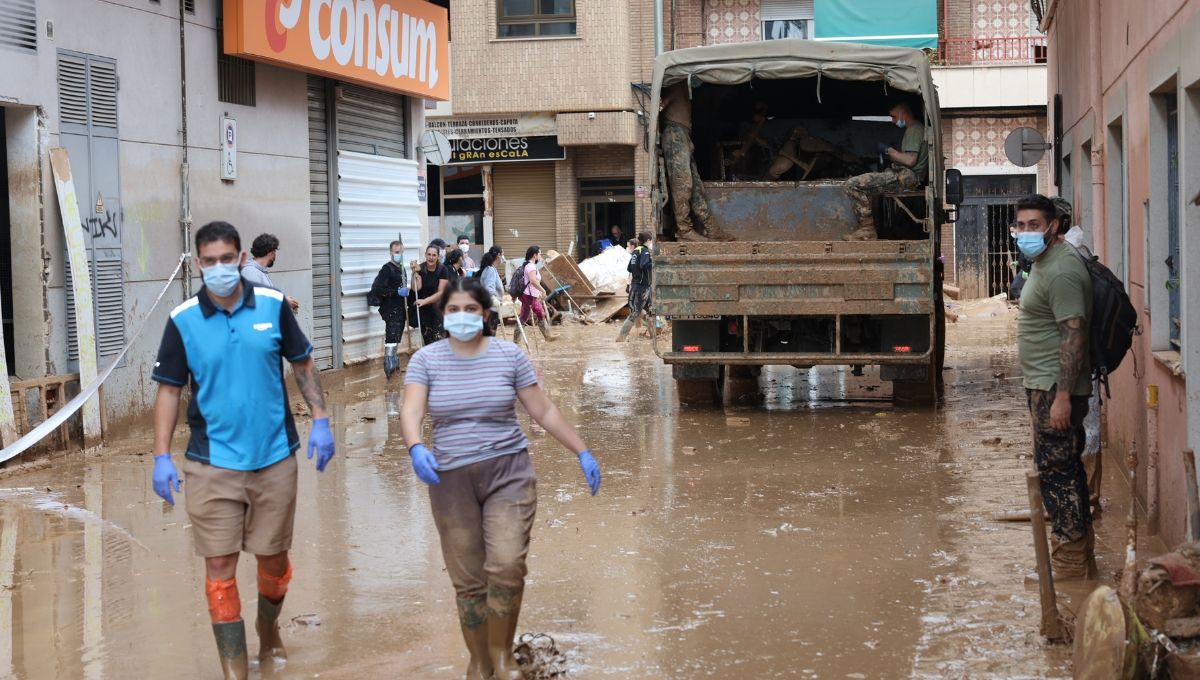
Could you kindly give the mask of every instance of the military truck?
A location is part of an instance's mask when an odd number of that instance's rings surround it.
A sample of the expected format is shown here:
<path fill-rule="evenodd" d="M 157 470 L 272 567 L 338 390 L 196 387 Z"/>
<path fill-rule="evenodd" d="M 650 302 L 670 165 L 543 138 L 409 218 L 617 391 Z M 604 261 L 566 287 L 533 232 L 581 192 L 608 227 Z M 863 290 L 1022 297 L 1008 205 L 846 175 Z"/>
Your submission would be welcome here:
<path fill-rule="evenodd" d="M 733 241 L 675 241 L 675 222 L 659 137 L 664 121 L 649 115 L 649 138 L 657 169 L 650 186 L 656 232 L 653 311 L 671 321 L 671 333 L 655 340 L 655 351 L 672 369 L 681 402 L 727 399 L 737 386 L 752 385 L 762 366 L 787 365 L 806 368 L 818 365 L 878 366 L 880 379 L 892 382 L 895 400 L 932 401 L 940 397 L 944 331 L 940 255 L 940 226 L 953 220 L 961 194 L 961 174 L 943 169 L 939 107 L 927 56 L 915 49 L 794 40 L 773 40 L 752 43 L 701 47 L 667 52 L 656 58 L 649 113 L 658 112 L 664 88 L 685 82 L 691 101 L 695 158 L 715 223 Z M 878 151 L 880 141 L 897 149 L 902 132 L 886 114 L 896 101 L 904 101 L 923 124 L 928 152 L 928 179 L 920 188 L 877 196 L 872 203 L 879 239 L 847 242 L 841 238 L 857 229 L 857 218 L 844 187 L 846 178 L 887 165 Z M 788 153 L 796 162 L 788 173 L 774 177 L 778 156 L 769 138 L 805 140 Z"/>

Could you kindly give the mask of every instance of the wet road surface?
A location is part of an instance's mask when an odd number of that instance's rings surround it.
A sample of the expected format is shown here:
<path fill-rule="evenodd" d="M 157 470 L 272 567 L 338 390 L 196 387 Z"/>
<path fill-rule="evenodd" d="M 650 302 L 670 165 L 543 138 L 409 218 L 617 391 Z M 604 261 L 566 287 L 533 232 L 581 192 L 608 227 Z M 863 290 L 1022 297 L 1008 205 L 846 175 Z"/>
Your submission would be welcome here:
<path fill-rule="evenodd" d="M 551 396 L 594 449 L 605 473 L 600 496 L 590 498 L 575 459 L 535 426 L 530 432 L 540 495 L 520 630 L 550 633 L 571 661 L 571 678 L 978 677 L 1069 677 L 1069 649 L 1046 645 L 1038 635 L 1038 593 L 1022 581 L 1034 566 L 1029 526 L 991 521 L 992 513 L 1024 507 L 1030 433 L 1012 345 L 1012 316 L 988 307 L 950 327 L 946 404 L 940 409 L 894 409 L 883 384 L 842 370 L 768 369 L 761 380 L 765 403 L 752 406 L 677 409 L 669 369 L 660 365 L 644 339 L 613 346 L 617 326 L 567 328 L 561 343 L 535 345 L 535 364 Z M 203 562 L 192 554 L 189 522 L 181 504 L 169 509 L 150 490 L 150 429 L 138 426 L 98 455 L 62 457 L 48 469 L 0 478 L 0 678 L 216 678 L 219 674 L 202 588 Z M 411 471 L 395 416 L 401 385 L 356 368 L 326 377 L 339 455 L 322 476 L 302 460 L 293 561 L 296 573 L 283 611 L 290 662 L 270 678 L 456 678 L 467 661 L 425 491 Z M 1106 580 L 1119 568 L 1127 489 L 1108 456 L 1107 511 L 1098 525 L 1098 561 Z M 243 558 L 238 573 L 248 629 L 254 617 L 254 560 Z"/>

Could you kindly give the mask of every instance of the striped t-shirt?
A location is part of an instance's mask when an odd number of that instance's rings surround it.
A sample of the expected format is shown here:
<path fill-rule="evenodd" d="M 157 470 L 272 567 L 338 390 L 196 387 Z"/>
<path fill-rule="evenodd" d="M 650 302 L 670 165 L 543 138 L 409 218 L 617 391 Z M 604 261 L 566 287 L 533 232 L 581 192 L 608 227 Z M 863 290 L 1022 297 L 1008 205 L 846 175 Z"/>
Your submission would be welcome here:
<path fill-rule="evenodd" d="M 427 407 L 433 423 L 433 452 L 440 470 L 451 470 L 491 458 L 517 453 L 528 448 L 528 440 L 517 420 L 515 410 L 517 391 L 536 384 L 537 380 L 528 357 L 517 345 L 493 337 L 487 339 L 487 350 L 475 357 L 461 357 L 454 352 L 448 339 L 427 345 L 414 354 L 407 367 L 405 384 L 420 384 L 428 387 Z"/>

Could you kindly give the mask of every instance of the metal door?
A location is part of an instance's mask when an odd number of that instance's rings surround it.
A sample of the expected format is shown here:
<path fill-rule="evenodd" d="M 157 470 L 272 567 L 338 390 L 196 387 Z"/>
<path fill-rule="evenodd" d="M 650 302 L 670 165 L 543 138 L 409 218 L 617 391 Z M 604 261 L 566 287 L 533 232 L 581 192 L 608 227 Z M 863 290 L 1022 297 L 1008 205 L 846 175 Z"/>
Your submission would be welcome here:
<path fill-rule="evenodd" d="M 537 163 L 516 162 L 495 164 L 493 171 L 494 211 L 494 241 L 503 247 L 508 257 L 522 257 L 529 246 L 538 245 L 544 250 L 557 247 L 555 175 L 553 163 Z"/>
<path fill-rule="evenodd" d="M 1036 189 L 1036 175 L 1001 175 L 997 176 L 969 176 L 964 178 L 964 201 L 959 210 L 960 217 L 955 227 L 955 280 L 964 298 L 988 297 L 1007 292 L 1011 282 L 1016 258 L 1014 245 L 1009 233 L 1016 203 L 1020 198 L 1034 193 Z"/>
<path fill-rule="evenodd" d="M 61 143 L 68 152 L 85 234 L 95 309 L 97 355 L 100 360 L 117 355 L 125 343 L 126 315 L 124 303 L 125 280 L 121 233 L 122 219 L 120 196 L 117 94 L 118 89 L 117 66 L 114 60 L 60 49 L 58 53 L 58 84 Z M 78 345 L 74 314 L 70 313 L 74 303 L 69 271 L 67 266 L 66 292 L 67 304 L 68 362 L 73 371 L 78 360 Z"/>
<path fill-rule="evenodd" d="M 333 277 L 334 266 L 331 244 L 331 208 L 329 199 L 331 180 L 331 153 L 333 137 L 329 130 L 328 99 L 327 94 L 328 82 L 320 77 L 308 76 L 307 101 L 309 144 L 310 202 L 313 302 L 313 325 L 311 341 L 314 348 L 313 356 L 318 369 L 334 368 L 335 351 Z"/>

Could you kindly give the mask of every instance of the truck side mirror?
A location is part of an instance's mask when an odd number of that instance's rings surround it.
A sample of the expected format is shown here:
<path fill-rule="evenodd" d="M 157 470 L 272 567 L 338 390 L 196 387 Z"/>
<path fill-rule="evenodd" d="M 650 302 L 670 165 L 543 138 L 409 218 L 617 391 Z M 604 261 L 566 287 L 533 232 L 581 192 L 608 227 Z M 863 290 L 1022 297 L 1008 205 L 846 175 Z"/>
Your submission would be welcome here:
<path fill-rule="evenodd" d="M 945 172 L 945 193 L 946 197 L 945 202 L 948 204 L 958 206 L 963 202 L 964 195 L 963 184 L 963 177 L 961 171 L 954 169 L 947 169 Z"/>

